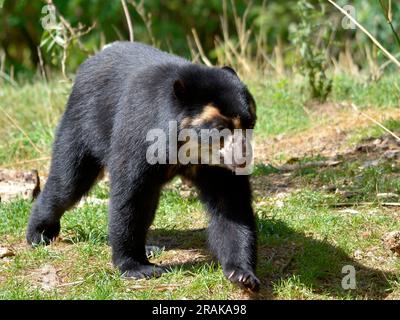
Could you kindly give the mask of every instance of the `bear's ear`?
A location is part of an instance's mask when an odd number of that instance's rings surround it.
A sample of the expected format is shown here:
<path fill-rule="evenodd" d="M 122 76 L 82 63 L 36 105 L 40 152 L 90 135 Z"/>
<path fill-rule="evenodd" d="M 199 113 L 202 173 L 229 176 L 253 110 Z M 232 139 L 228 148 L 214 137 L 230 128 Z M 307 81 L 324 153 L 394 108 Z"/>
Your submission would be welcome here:
<path fill-rule="evenodd" d="M 232 68 L 228 66 L 221 67 L 223 68 L 221 69 L 225 70 L 238 77 L 238 76 L 235 70 Z"/>
<path fill-rule="evenodd" d="M 186 88 L 182 80 L 179 79 L 174 82 L 173 87 L 174 95 L 175 95 L 177 99 L 182 100 L 185 98 L 186 94 Z"/>

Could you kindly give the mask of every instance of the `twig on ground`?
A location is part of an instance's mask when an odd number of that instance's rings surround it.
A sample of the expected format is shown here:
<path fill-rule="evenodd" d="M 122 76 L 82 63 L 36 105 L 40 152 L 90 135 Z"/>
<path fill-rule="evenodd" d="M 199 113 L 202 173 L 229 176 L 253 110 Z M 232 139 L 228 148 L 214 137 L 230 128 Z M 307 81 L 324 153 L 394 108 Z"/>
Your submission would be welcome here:
<path fill-rule="evenodd" d="M 364 206 L 378 204 L 382 206 L 393 207 L 400 207 L 400 203 L 398 202 L 353 202 L 349 203 L 339 203 L 333 204 L 330 206 L 335 207 L 347 207 L 360 206 Z"/>
<path fill-rule="evenodd" d="M 383 125 L 383 124 L 371 117 L 367 114 L 359 110 L 359 108 L 353 103 L 351 103 L 352 108 L 357 112 L 365 117 L 370 120 L 381 128 L 388 133 L 393 136 L 396 140 L 400 141 L 400 137 L 398 136 L 390 130 Z"/>

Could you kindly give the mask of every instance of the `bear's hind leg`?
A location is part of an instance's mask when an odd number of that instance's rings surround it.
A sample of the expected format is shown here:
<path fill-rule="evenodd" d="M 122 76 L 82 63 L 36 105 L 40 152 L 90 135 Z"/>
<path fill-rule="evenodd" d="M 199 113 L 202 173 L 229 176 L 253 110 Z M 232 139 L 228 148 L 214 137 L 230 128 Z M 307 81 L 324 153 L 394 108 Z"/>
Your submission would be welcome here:
<path fill-rule="evenodd" d="M 84 194 L 88 192 L 98 176 L 102 167 L 96 159 L 89 155 L 87 151 L 80 145 L 71 139 L 68 140 L 69 134 L 61 134 L 54 144 L 52 162 L 49 176 L 44 188 L 33 207 L 30 217 L 26 236 L 28 243 L 33 245 L 42 243 L 48 244 L 59 234 L 60 228 L 60 220 L 64 212 L 74 205 Z"/>

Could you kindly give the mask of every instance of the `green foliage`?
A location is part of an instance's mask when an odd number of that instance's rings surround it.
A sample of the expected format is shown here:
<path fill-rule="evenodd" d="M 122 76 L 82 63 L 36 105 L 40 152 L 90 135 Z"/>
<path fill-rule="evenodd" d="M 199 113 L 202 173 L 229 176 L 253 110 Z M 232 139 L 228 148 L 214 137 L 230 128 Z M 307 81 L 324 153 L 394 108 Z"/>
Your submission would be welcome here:
<path fill-rule="evenodd" d="M 399 34 L 395 29 L 394 25 L 393 24 L 393 16 L 392 11 L 393 13 L 393 8 L 391 0 L 386 1 L 382 0 L 379 0 L 380 6 L 381 4 L 382 11 L 390 27 L 394 37 L 395 38 L 398 45 L 400 48 L 400 39 Z"/>
<path fill-rule="evenodd" d="M 266 165 L 261 163 L 261 164 L 256 164 L 252 173 L 253 176 L 265 176 L 273 173 L 277 173 L 281 171 L 280 170 L 272 165 L 270 164 Z"/>
<path fill-rule="evenodd" d="M 312 5 L 308 0 L 302 0 L 298 2 L 298 9 L 300 18 L 300 22 L 291 29 L 291 39 L 299 52 L 299 59 L 298 64 L 302 73 L 308 80 L 311 97 L 322 101 L 326 100 L 332 89 L 332 79 L 328 77 L 327 73 L 329 56 L 327 47 L 330 34 L 332 30 L 332 26 L 328 20 L 324 19 L 325 13 L 325 6 L 320 2 L 318 6 Z"/>
<path fill-rule="evenodd" d="M 257 134 L 263 136 L 280 134 L 284 132 L 300 130 L 306 128 L 309 124 L 309 120 L 302 106 L 305 100 L 300 91 L 298 81 L 291 79 L 285 78 L 283 79 L 268 79 L 254 84 L 250 83 L 249 87 L 254 96 L 257 103 L 257 111 L 258 119 L 255 129 Z"/>
<path fill-rule="evenodd" d="M 375 125 L 356 130 L 352 133 L 348 139 L 349 145 L 356 145 L 362 143 L 366 139 L 368 140 L 380 138 L 383 134 L 387 134 L 379 125 Z M 389 130 L 393 132 L 400 132 L 400 120 L 390 118 L 382 122 L 383 126 Z"/>
<path fill-rule="evenodd" d="M 375 1 L 356 0 L 350 3 L 355 7 L 357 20 L 375 37 L 383 44 L 385 48 L 395 54 L 398 50 L 398 45 L 394 35 L 388 23 L 385 15 L 382 11 L 381 5 L 379 0 Z M 359 32 L 356 30 L 343 30 L 337 30 L 351 37 L 352 41 L 350 45 L 354 48 L 363 44 L 370 44 L 370 40 L 368 38 L 363 32 Z M 399 27 L 400 7 L 395 1 L 392 1 L 393 28 L 397 31 Z M 344 0 L 338 0 L 338 4 L 342 6 L 348 5 L 350 1 Z M 379 54 L 380 61 L 385 61 L 383 54 Z M 384 0 L 385 7 L 388 4 L 389 0 Z M 360 57 L 361 52 L 357 55 Z"/>
<path fill-rule="evenodd" d="M 330 52 L 331 57 L 336 59 L 346 46 L 351 50 L 354 61 L 363 68 L 367 67 L 367 59 L 364 48 L 372 43 L 363 33 L 341 28 L 342 15 L 329 4 L 325 5 L 326 11 L 321 11 L 319 0 L 310 0 L 299 2 L 295 0 L 282 1 L 274 0 L 268 1 L 254 0 L 247 16 L 246 24 L 257 37 L 250 37 L 245 52 L 254 52 L 262 42 L 262 51 L 251 58 L 257 61 L 262 56 L 268 57 L 269 64 L 275 67 L 274 55 L 277 44 L 281 47 L 283 67 L 291 68 L 299 51 L 303 53 L 303 66 L 307 60 L 311 65 L 310 81 L 315 88 L 316 95 L 324 96 L 329 89 L 329 82 L 319 70 L 325 70 L 322 45 L 317 32 L 313 33 L 316 24 L 323 30 L 329 22 L 335 27 L 334 42 Z M 163 1 L 159 0 L 147 0 L 142 2 L 147 18 L 151 23 L 152 35 L 148 31 L 148 26 L 143 18 L 127 0 L 134 27 L 135 40 L 151 44 L 156 43 L 160 48 L 190 58 L 188 39 L 192 33 L 192 28 L 196 29 L 201 43 L 207 56 L 212 62 L 216 62 L 219 51 L 226 49 L 226 44 L 222 43 L 216 47 L 216 40 L 223 39 L 220 18 L 223 14 L 223 1 L 215 0 L 199 0 L 183 6 L 180 0 Z M 51 40 L 48 31 L 44 31 L 40 21 L 47 13 L 41 13 L 46 1 L 31 1 L 27 0 L 11 1 L 0 0 L 3 6 L 0 12 L 0 19 L 3 23 L 0 32 L 0 55 L 5 54 L 5 70 L 8 74 L 12 65 L 16 76 L 29 78 L 34 75 L 39 64 L 37 47 L 42 44 L 42 53 L 45 66 L 51 66 L 58 71 L 62 57 L 62 49 Z M 74 29 L 80 25 L 89 26 L 96 22 L 96 27 L 80 39 L 81 45 L 74 40 L 67 53 L 67 64 L 69 72 L 74 72 L 86 57 L 101 49 L 104 44 L 117 40 L 128 39 L 127 25 L 120 1 L 86 0 L 53 0 L 59 12 Z M 356 8 L 357 19 L 390 51 L 395 53 L 398 48 L 395 32 L 399 27 L 400 6 L 392 5 L 393 18 L 391 24 L 387 23 L 387 11 L 383 12 L 379 1 L 354 0 L 351 4 Z M 237 16 L 241 17 L 246 9 L 249 2 L 244 0 L 236 0 L 231 2 L 227 1 L 227 26 L 232 37 L 233 51 L 239 50 L 236 46 L 240 39 L 232 32 L 237 26 L 233 12 L 236 8 Z M 373 58 L 380 64 L 387 59 L 378 51 Z M 337 0 L 341 6 L 349 4 L 347 0 Z M 304 47 L 302 39 L 307 40 L 306 45 L 311 51 Z M 288 31 L 296 26 L 299 30 L 292 32 Z M 381 0 L 387 8 L 388 0 Z M 242 30 L 244 36 L 248 30 Z"/>
<path fill-rule="evenodd" d="M 388 73 L 377 81 L 371 82 L 363 80 L 361 77 L 349 77 L 346 75 L 339 75 L 334 77 L 334 81 L 332 93 L 330 99 L 334 101 L 351 101 L 361 107 L 398 107 L 400 100 L 400 78 L 394 73 L 392 74 Z"/>
<path fill-rule="evenodd" d="M 41 1 L 18 0 L 20 1 L 6 1 L 3 8 L 0 12 L 0 20 L 5 22 L 0 32 L 0 54 L 4 49 L 7 67 L 13 65 L 17 74 L 32 76 L 38 66 L 39 60 L 37 48 L 44 41 L 43 59 L 46 65 L 57 66 L 58 70 L 61 57 L 61 48 L 54 43 L 51 47 L 50 33 L 42 28 L 41 19 L 48 13 L 41 13 L 46 3 Z M 191 29 L 196 28 L 203 46 L 208 54 L 214 47 L 214 36 L 220 32 L 220 16 L 222 12 L 222 2 L 218 0 L 200 0 L 184 6 L 180 0 L 163 1 L 157 0 L 143 1 L 145 11 L 150 14 L 152 32 L 157 43 L 163 50 L 172 51 L 189 59 L 190 53 L 186 37 L 191 34 Z M 125 17 L 120 1 L 112 1 L 94 0 L 90 1 L 80 0 L 53 0 L 58 11 L 74 29 L 81 25 L 90 26 L 96 23 L 96 27 L 88 34 L 81 38 L 84 50 L 78 45 L 71 46 L 68 51 L 68 68 L 72 73 L 88 55 L 100 50 L 103 45 L 118 40 L 127 40 L 129 36 Z M 128 1 L 128 6 L 133 23 L 135 40 L 151 44 L 153 40 L 147 29 L 145 22 L 132 5 Z M 242 14 L 245 9 L 247 1 L 239 0 L 235 3 L 238 14 Z M 232 8 L 228 6 L 228 15 L 232 18 Z M 229 20 L 230 27 L 234 27 L 234 20 Z M 255 8 L 260 7 L 260 1 L 256 1 Z M 45 51 L 50 47 L 49 53 Z M 251 19 L 256 19 L 253 14 Z"/>

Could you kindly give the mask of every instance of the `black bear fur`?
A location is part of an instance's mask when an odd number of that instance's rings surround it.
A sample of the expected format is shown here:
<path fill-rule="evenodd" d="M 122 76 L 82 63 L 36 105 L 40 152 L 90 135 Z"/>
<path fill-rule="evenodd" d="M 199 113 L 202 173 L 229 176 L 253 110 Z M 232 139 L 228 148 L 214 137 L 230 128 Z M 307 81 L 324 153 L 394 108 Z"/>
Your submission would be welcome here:
<path fill-rule="evenodd" d="M 165 271 L 162 267 L 151 264 L 146 257 L 145 247 L 146 235 L 155 215 L 162 186 L 175 175 L 180 175 L 189 180 L 198 188 L 201 199 L 210 214 L 208 233 L 209 245 L 221 264 L 225 275 L 235 284 L 257 291 L 260 283 L 255 274 L 256 260 L 256 225 L 251 203 L 251 191 L 248 176 L 234 174 L 231 170 L 219 166 L 205 165 L 150 165 L 145 157 L 148 144 L 145 140 L 147 131 L 152 128 L 167 129 L 168 122 L 174 120 L 179 123 L 188 117 L 196 117 L 204 105 L 212 102 L 226 118 L 240 117 L 243 129 L 252 128 L 255 122 L 255 113 L 251 112 L 252 96 L 233 70 L 229 68 L 214 68 L 192 63 L 186 60 L 139 43 L 116 42 L 84 62 L 79 69 L 64 113 L 58 126 L 52 153 L 52 159 L 49 177 L 32 210 L 27 232 L 27 240 L 30 244 L 49 243 L 59 234 L 61 216 L 89 191 L 104 167 L 108 170 L 110 177 L 109 236 L 113 262 L 126 277 L 142 278 L 156 276 Z"/>

